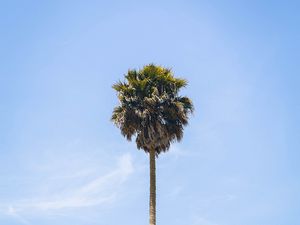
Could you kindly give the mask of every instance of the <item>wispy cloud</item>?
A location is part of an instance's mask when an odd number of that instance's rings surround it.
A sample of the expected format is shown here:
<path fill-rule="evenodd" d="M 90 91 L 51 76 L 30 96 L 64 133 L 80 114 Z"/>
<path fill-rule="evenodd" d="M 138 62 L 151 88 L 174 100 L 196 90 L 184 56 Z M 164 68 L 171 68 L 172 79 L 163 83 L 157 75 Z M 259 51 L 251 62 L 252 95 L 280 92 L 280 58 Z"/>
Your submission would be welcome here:
<path fill-rule="evenodd" d="M 16 219 L 21 223 L 27 225 L 31 225 L 31 223 L 23 217 L 17 213 L 14 207 L 13 206 L 9 206 L 6 212 L 6 214 L 10 216 L 15 218 Z"/>
<path fill-rule="evenodd" d="M 183 188 L 183 186 L 179 185 L 177 186 L 175 186 L 166 196 L 170 198 L 175 198 L 182 192 Z"/>
<path fill-rule="evenodd" d="M 80 185 L 71 187 L 66 185 L 64 189 L 56 193 L 51 194 L 51 196 L 47 195 L 44 197 L 36 197 L 20 199 L 16 201 L 4 203 L 0 204 L 0 214 L 10 215 L 24 224 L 31 224 L 22 216 L 27 215 L 38 215 L 42 213 L 51 214 L 61 213 L 65 210 L 87 207 L 104 205 L 111 205 L 116 199 L 121 186 L 128 178 L 133 171 L 132 159 L 130 154 L 126 154 L 119 157 L 116 167 L 104 175 L 95 178 Z"/>
<path fill-rule="evenodd" d="M 196 225 L 220 225 L 218 224 L 213 222 L 205 218 L 200 216 L 196 216 L 194 219 L 193 223 L 191 224 Z"/>
<path fill-rule="evenodd" d="M 174 157 L 175 159 L 176 160 L 181 157 L 191 156 L 192 153 L 187 149 L 182 149 L 181 145 L 180 147 L 179 144 L 174 144 L 173 146 L 172 144 L 170 151 L 169 150 L 169 155 Z"/>

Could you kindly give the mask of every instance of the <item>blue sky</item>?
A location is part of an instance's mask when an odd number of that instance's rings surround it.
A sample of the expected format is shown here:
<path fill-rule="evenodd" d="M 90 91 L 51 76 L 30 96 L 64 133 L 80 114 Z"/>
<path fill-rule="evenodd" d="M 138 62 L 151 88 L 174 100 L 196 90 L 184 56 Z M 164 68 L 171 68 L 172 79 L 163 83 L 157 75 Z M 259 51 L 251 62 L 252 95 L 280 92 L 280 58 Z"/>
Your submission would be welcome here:
<path fill-rule="evenodd" d="M 157 161 L 157 224 L 190 225 L 269 225 L 300 224 L 299 214 L 300 208 L 300 141 L 299 90 L 300 78 L 299 59 L 300 55 L 299 2 L 294 1 L 90 1 L 0 1 L 0 102 L 0 154 L 0 224 L 11 225 L 53 225 L 103 225 L 126 224 L 139 225 L 148 223 L 148 158 L 146 154 L 136 149 L 134 143 L 127 142 L 109 120 L 113 108 L 118 102 L 111 85 L 122 78 L 128 68 L 139 68 L 151 62 L 173 68 L 174 73 L 189 80 L 189 86 L 181 93 L 193 99 L 196 109 L 181 143 L 173 145 L 167 154 L 162 154 Z"/>

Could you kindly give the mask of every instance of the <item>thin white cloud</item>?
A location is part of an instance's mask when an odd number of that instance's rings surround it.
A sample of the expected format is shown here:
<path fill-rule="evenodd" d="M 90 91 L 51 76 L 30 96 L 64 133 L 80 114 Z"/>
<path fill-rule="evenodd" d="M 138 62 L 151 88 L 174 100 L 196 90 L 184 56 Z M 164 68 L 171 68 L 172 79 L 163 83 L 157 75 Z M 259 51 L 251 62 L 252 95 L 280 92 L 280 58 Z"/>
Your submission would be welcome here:
<path fill-rule="evenodd" d="M 79 186 L 67 187 L 63 190 L 57 193 L 54 193 L 50 196 L 35 198 L 27 198 L 5 204 L 0 204 L 0 213 L 11 216 L 18 220 L 24 224 L 30 224 L 22 215 L 38 215 L 42 213 L 57 214 L 65 210 L 86 207 L 97 206 L 110 204 L 114 202 L 120 189 L 120 187 L 128 178 L 133 171 L 132 159 L 130 154 L 126 154 L 121 156 L 118 160 L 117 166 L 105 175 L 94 178 L 94 179 Z"/>
<path fill-rule="evenodd" d="M 210 220 L 208 220 L 208 219 L 201 216 L 195 216 L 193 220 L 193 221 L 192 225 L 221 225 L 219 224 L 218 224 Z"/>
<path fill-rule="evenodd" d="M 182 149 L 181 145 L 180 147 L 179 144 L 173 144 L 170 149 L 169 154 L 169 155 L 173 156 L 176 160 L 181 157 L 188 156 L 192 155 L 191 154 L 191 152 L 187 149 Z"/>
<path fill-rule="evenodd" d="M 27 225 L 31 225 L 31 223 L 16 212 L 15 208 L 13 206 L 9 206 L 7 210 L 6 214 L 12 217 L 13 217 L 23 224 Z"/>
<path fill-rule="evenodd" d="M 184 186 L 179 185 L 177 186 L 175 186 L 166 196 L 170 198 L 175 198 L 182 193 L 183 187 Z"/>

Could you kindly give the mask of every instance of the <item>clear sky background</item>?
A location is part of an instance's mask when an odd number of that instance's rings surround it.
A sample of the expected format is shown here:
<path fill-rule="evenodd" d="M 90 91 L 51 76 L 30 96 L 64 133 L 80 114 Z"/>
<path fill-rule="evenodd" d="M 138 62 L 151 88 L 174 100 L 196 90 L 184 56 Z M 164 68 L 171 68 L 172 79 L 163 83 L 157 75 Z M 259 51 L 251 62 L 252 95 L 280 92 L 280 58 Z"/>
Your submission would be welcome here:
<path fill-rule="evenodd" d="M 300 49 L 300 1 L 175 1 L 91 1 L 27 1 L 1 0 L 0 6 L 0 225 L 104 225 L 127 224 L 135 225 L 148 224 L 149 165 L 147 155 L 125 140 L 110 121 L 112 109 L 118 103 L 116 94 L 110 86 L 121 79 L 129 68 L 140 68 L 149 62 L 173 68 L 175 74 L 188 80 L 190 85 L 181 93 L 193 99 L 195 110 L 182 142 L 173 145 L 167 154 L 162 154 L 157 161 L 157 224 L 190 225 L 300 225 L 300 115 L 300 71 L 299 67 Z"/>

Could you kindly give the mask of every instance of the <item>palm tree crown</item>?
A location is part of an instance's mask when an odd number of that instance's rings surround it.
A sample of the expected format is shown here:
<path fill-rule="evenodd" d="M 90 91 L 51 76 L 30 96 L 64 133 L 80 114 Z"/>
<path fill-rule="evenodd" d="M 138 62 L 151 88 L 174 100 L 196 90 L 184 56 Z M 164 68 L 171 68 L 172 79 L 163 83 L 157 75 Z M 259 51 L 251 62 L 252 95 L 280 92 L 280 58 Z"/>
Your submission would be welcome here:
<path fill-rule="evenodd" d="M 172 142 L 181 140 L 184 126 L 188 124 L 188 116 L 193 110 L 193 105 L 191 100 L 187 97 L 179 96 L 179 90 L 187 85 L 187 81 L 179 78 L 175 78 L 171 70 L 152 64 L 144 66 L 141 70 L 129 70 L 125 76 L 126 82 L 118 81 L 113 87 L 118 93 L 118 97 L 120 101 L 120 105 L 115 107 L 111 119 L 120 129 L 123 136 L 130 140 L 135 136 L 138 149 L 142 149 L 147 152 L 154 148 L 157 155 L 168 150 Z"/>

